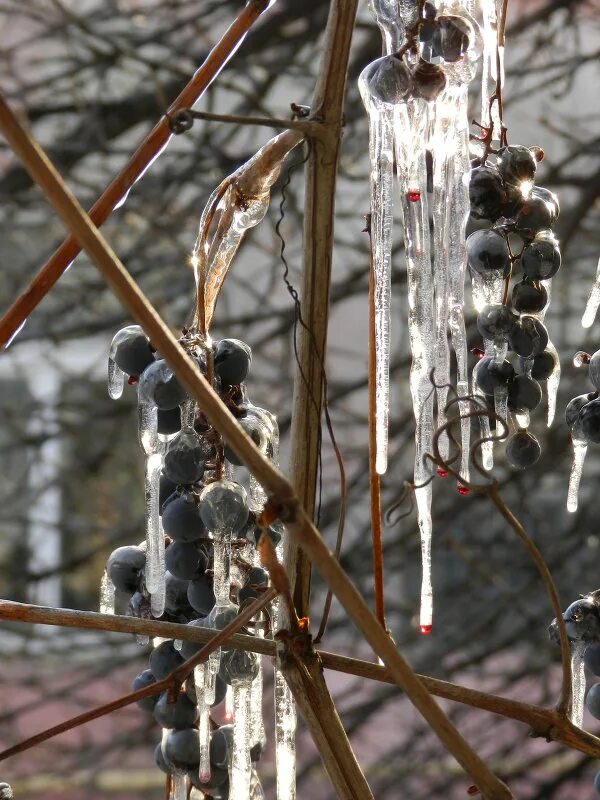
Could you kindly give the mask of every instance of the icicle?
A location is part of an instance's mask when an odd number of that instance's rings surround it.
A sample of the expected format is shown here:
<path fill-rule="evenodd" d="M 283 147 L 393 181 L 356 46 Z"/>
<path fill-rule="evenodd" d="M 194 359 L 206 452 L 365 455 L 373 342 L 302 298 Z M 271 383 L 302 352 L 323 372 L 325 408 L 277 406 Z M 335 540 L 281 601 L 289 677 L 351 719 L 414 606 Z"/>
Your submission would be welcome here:
<path fill-rule="evenodd" d="M 201 664 L 194 668 L 194 679 L 197 701 L 199 720 L 199 750 L 200 754 L 199 769 L 199 778 L 201 782 L 206 783 L 210 780 L 211 776 L 210 755 L 210 705 L 206 702 L 205 691 L 205 684 L 206 672 L 205 665 Z"/>
<path fill-rule="evenodd" d="M 109 614 L 115 614 L 115 587 L 105 569 L 100 584 L 100 598 L 99 609 L 100 613 Z"/>
<path fill-rule="evenodd" d="M 570 477 L 568 490 L 567 509 L 570 512 L 577 512 L 579 487 L 588 446 L 587 441 L 573 438 L 574 457 Z"/>
<path fill-rule="evenodd" d="M 225 721 L 229 723 L 233 720 L 233 713 L 234 715 L 233 706 L 233 691 L 231 685 L 228 685 L 226 692 L 225 703 Z"/>
<path fill-rule="evenodd" d="M 272 451 L 272 443 L 278 429 L 276 418 L 264 409 L 256 406 L 249 406 L 247 412 L 259 420 L 261 424 L 256 430 L 258 441 L 254 442 L 260 450 L 268 457 Z M 267 500 L 267 496 L 262 486 L 256 479 L 252 473 L 249 473 L 248 496 L 250 510 L 255 511 L 262 510 Z"/>
<path fill-rule="evenodd" d="M 386 53 L 393 53 L 399 49 L 404 38 L 405 27 L 404 14 L 399 14 L 398 4 L 396 0 L 369 0 L 369 5 L 372 12 L 380 29 Z"/>
<path fill-rule="evenodd" d="M 156 408 L 140 400 L 138 402 L 138 431 L 140 444 L 146 455 L 151 455 L 156 452 L 159 447 L 157 424 L 158 426 L 158 414 Z"/>
<path fill-rule="evenodd" d="M 181 408 L 181 428 L 193 428 L 195 419 L 196 409 L 196 400 L 190 399 L 185 402 Z"/>
<path fill-rule="evenodd" d="M 277 800 L 296 800 L 296 748 L 295 737 L 297 718 L 294 698 L 282 672 L 275 663 L 274 676 L 275 734 L 275 751 L 277 786 Z M 285 630 L 289 625 L 288 611 L 278 597 L 273 603 L 273 631 Z M 278 557 L 283 548 L 280 542 L 278 549 Z"/>
<path fill-rule="evenodd" d="M 178 652 L 182 650 L 183 642 L 182 640 L 176 639 L 174 640 L 173 641 L 173 645 L 174 649 Z"/>
<path fill-rule="evenodd" d="M 230 601 L 229 594 L 230 590 L 229 575 L 229 564 L 231 545 L 231 533 L 224 531 L 215 531 L 213 535 L 214 571 L 213 586 L 217 606 L 222 605 L 227 605 Z"/>
<path fill-rule="evenodd" d="M 233 745 L 230 786 L 230 793 L 233 798 L 243 800 L 249 796 L 252 765 L 250 754 L 251 745 L 250 740 L 251 736 L 250 719 L 250 700 L 251 682 L 243 679 L 233 681 L 234 714 Z"/>
<path fill-rule="evenodd" d="M 187 776 L 185 772 L 177 771 L 173 773 L 172 780 L 172 792 L 171 794 L 172 800 L 187 800 Z"/>
<path fill-rule="evenodd" d="M 205 701 L 209 706 L 214 703 L 216 695 L 216 680 L 218 668 L 215 670 L 210 663 L 209 668 L 205 675 L 205 683 L 204 687 Z M 215 652 L 220 658 L 221 648 Z M 220 666 L 220 659 L 219 664 Z"/>
<path fill-rule="evenodd" d="M 491 124 L 489 99 L 493 91 L 497 73 L 496 55 L 498 42 L 495 0 L 482 0 L 483 32 L 484 48 L 483 52 L 481 98 L 481 124 L 486 127 Z"/>
<path fill-rule="evenodd" d="M 518 427 L 524 429 L 528 428 L 530 424 L 530 414 L 528 410 L 523 410 L 515 413 L 515 421 Z"/>
<path fill-rule="evenodd" d="M 108 362 L 108 391 L 110 398 L 117 399 L 121 397 L 123 391 L 125 374 L 116 364 L 113 359 L 109 357 Z"/>
<path fill-rule="evenodd" d="M 376 469 L 379 474 L 385 473 L 387 466 L 389 403 L 390 312 L 391 296 L 391 267 L 393 204 L 393 125 L 394 107 L 373 96 L 368 84 L 370 65 L 361 74 L 359 81 L 360 93 L 369 117 L 369 137 L 371 201 L 371 239 L 374 276 L 375 329 L 376 441 Z"/>
<path fill-rule="evenodd" d="M 250 704 L 251 722 L 251 745 L 266 744 L 266 737 L 263 719 L 262 709 L 263 687 L 263 671 L 262 658 L 258 656 L 259 671 L 251 686 Z M 257 630 L 256 633 L 260 638 L 264 638 L 261 630 Z"/>
<path fill-rule="evenodd" d="M 570 715 L 570 720 L 576 727 L 581 728 L 583 721 L 585 690 L 586 686 L 585 673 L 584 653 L 586 648 L 586 643 L 581 641 L 571 642 L 571 665 L 572 687 L 572 705 Z"/>
<path fill-rule="evenodd" d="M 251 775 L 251 779 L 249 800 L 264 800 L 264 792 L 258 775 L 255 769 L 253 769 Z"/>
<path fill-rule="evenodd" d="M 548 419 L 547 424 L 549 428 L 552 424 L 555 416 L 557 398 L 561 375 L 561 371 L 560 360 L 555 346 L 549 341 L 546 349 L 554 355 L 555 361 L 555 366 L 547 381 L 547 393 Z"/>
<path fill-rule="evenodd" d="M 600 306 L 600 258 L 598 261 L 596 277 L 583 315 L 581 323 L 584 328 L 588 328 L 591 327 L 595 320 L 598 309 Z"/>
<path fill-rule="evenodd" d="M 430 483 L 425 486 L 415 488 L 415 496 L 417 507 L 421 542 L 422 572 L 419 629 L 422 634 L 431 634 L 433 618 L 433 594 L 431 574 L 432 568 L 431 550 L 432 536 L 431 504 L 432 484 Z"/>

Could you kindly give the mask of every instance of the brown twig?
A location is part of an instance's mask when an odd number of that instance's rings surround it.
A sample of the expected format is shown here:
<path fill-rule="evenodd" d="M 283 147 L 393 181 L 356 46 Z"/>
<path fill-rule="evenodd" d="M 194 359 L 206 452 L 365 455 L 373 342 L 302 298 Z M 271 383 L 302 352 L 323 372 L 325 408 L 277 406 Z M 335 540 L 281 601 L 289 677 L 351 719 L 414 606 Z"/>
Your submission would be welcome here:
<path fill-rule="evenodd" d="M 163 679 L 143 688 L 123 696 L 49 728 L 1 752 L 0 761 L 27 750 L 61 734 L 120 709 L 147 697 L 153 696 L 178 687 L 193 671 L 194 667 L 205 662 L 211 653 L 223 645 L 257 613 L 273 600 L 276 595 L 275 590 L 270 589 L 241 611 L 234 620 L 222 630 L 213 634 L 208 642 L 199 652 L 183 663 Z"/>
<path fill-rule="evenodd" d="M 196 120 L 219 122 L 228 124 L 260 126 L 276 129 L 291 129 L 299 131 L 308 136 L 317 137 L 321 136 L 321 126 L 319 122 L 299 119 L 283 119 L 275 118 L 212 113 L 187 108 L 179 110 L 171 119 L 171 129 L 176 134 L 186 132 L 192 127 L 190 123 Z"/>
<path fill-rule="evenodd" d="M 102 225 L 135 183 L 165 146 L 172 134 L 168 119 L 179 110 L 193 105 L 204 93 L 236 50 L 248 31 L 268 6 L 268 0 L 250 0 L 233 22 L 165 114 L 143 141 L 128 162 L 95 203 L 89 213 L 91 219 L 97 227 Z M 59 279 L 82 249 L 75 236 L 70 235 L 55 252 L 0 320 L 0 349 L 6 345 L 36 307 Z"/>
<path fill-rule="evenodd" d="M 300 505 L 291 486 L 244 432 L 201 373 L 197 365 L 184 350 L 83 210 L 43 151 L 22 126 L 3 98 L 0 96 L 0 127 L 14 151 L 23 161 L 27 169 L 102 273 L 115 293 L 166 359 L 182 383 L 199 403 L 209 423 L 219 430 L 261 484 L 274 497 L 273 501 L 293 538 L 293 542 L 299 545 L 344 606 L 365 637 L 448 750 L 457 760 L 489 800 L 507 800 L 513 796 L 507 787 L 496 777 L 455 728 L 404 659 L 321 538 L 312 521 L 312 516 Z"/>

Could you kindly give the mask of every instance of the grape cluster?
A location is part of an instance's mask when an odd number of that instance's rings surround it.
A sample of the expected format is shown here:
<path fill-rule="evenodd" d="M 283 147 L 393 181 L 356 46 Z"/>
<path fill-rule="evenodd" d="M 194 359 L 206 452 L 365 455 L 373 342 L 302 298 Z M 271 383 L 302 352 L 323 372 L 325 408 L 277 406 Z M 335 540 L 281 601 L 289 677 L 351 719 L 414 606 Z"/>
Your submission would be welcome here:
<path fill-rule="evenodd" d="M 117 368 L 129 377 L 129 385 L 137 385 L 140 407 L 157 408 L 155 435 L 163 447 L 158 502 L 164 543 L 164 610 L 161 620 L 221 630 L 236 617 L 240 609 L 261 595 L 269 583 L 268 573 L 258 564 L 257 547 L 264 530 L 257 522 L 264 497 L 249 497 L 244 487 L 233 479 L 234 469 L 243 463 L 194 404 L 168 364 L 155 352 L 139 326 L 130 326 L 116 333 L 110 350 L 109 385 Z M 189 676 L 175 697 L 165 692 L 139 700 L 139 707 L 152 714 L 164 732 L 155 752 L 156 766 L 169 775 L 187 776 L 190 785 L 212 798 L 228 798 L 232 751 L 233 725 L 217 726 L 211 718 L 210 747 L 210 768 L 199 778 L 200 752 L 198 699 L 193 675 Z M 271 459 L 276 445 L 276 423 L 272 414 L 249 403 L 245 383 L 252 362 L 251 348 L 237 339 L 222 339 L 209 348 L 198 343 L 198 337 L 184 335 L 181 342 L 205 375 L 212 374 L 214 386 L 243 429 Z M 110 554 L 105 572 L 132 617 L 152 618 L 151 592 L 148 588 L 150 539 L 136 546 L 122 546 Z M 257 655 L 224 647 L 211 656 L 210 667 L 205 665 L 205 687 L 212 681 L 207 703 L 212 709 L 224 702 L 228 688 L 236 681 L 253 681 L 260 669 Z M 201 644 L 168 640 L 156 642 L 146 669 L 134 679 L 134 691 L 163 679 L 202 648 Z M 252 741 L 251 758 L 254 765 L 259 760 L 264 741 Z M 277 545 L 283 532 L 276 522 L 266 531 Z M 263 616 L 249 624 L 252 629 L 265 631 Z M 253 766 L 252 781 L 259 783 Z"/>
<path fill-rule="evenodd" d="M 485 305 L 478 313 L 477 327 L 486 344 L 485 357 L 481 358 L 474 371 L 475 382 L 493 408 L 495 394 L 505 393 L 508 410 L 526 418 L 540 404 L 542 397 L 540 382 L 545 381 L 557 370 L 558 360 L 555 350 L 549 346 L 548 332 L 542 321 L 548 302 L 547 282 L 555 275 L 561 264 L 560 248 L 552 230 L 559 213 L 558 199 L 551 191 L 534 185 L 537 163 L 543 152 L 538 148 L 529 148 L 519 145 L 506 145 L 498 150 L 496 163 L 479 163 L 472 169 L 469 188 L 471 218 L 489 221 L 489 227 L 475 231 L 468 236 L 466 244 L 468 262 L 475 284 L 482 286 L 484 296 L 494 294 L 501 301 Z M 523 426 L 517 425 L 517 432 L 507 441 L 506 454 L 511 465 L 520 468 L 531 466 L 539 459 L 541 452 L 537 439 Z M 520 278 L 509 293 L 511 279 L 518 273 Z M 513 363 L 505 357 L 508 351 L 514 355 Z"/>
<path fill-rule="evenodd" d="M 588 377 L 594 388 L 593 392 L 577 396 L 570 401 L 565 410 L 565 418 L 572 435 L 573 440 L 587 444 L 592 443 L 600 443 L 600 349 L 591 356 L 585 353 L 578 353 L 574 360 L 577 366 L 588 365 Z"/>

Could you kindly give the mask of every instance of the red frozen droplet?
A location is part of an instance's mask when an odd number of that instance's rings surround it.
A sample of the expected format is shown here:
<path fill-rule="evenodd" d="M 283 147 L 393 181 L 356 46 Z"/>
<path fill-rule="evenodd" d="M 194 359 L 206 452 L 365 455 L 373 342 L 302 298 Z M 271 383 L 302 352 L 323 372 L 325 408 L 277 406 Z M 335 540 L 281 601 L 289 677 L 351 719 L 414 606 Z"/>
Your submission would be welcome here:
<path fill-rule="evenodd" d="M 442 468 L 438 468 L 437 471 L 437 475 L 441 478 L 445 478 L 449 475 L 448 471 Z"/>
<path fill-rule="evenodd" d="M 138 377 L 134 375 L 133 375 L 128 378 L 128 384 L 131 385 L 136 385 L 138 382 Z"/>
<path fill-rule="evenodd" d="M 467 790 L 467 794 L 472 796 L 480 793 L 478 787 L 475 785 L 471 785 Z"/>
<path fill-rule="evenodd" d="M 485 353 L 482 349 L 478 348 L 473 348 L 471 351 L 473 355 L 480 359 L 481 358 L 485 355 Z"/>
<path fill-rule="evenodd" d="M 457 488 L 458 493 L 463 496 L 466 496 L 470 494 L 471 490 L 467 487 L 463 485 L 458 485 Z"/>
<path fill-rule="evenodd" d="M 432 631 L 432 625 L 428 624 L 429 625 L 420 625 L 419 628 L 420 633 L 424 635 L 429 635 Z"/>
<path fill-rule="evenodd" d="M 412 202 L 416 202 L 420 200 L 421 198 L 421 193 L 418 191 L 409 191 L 407 195 L 409 201 Z"/>

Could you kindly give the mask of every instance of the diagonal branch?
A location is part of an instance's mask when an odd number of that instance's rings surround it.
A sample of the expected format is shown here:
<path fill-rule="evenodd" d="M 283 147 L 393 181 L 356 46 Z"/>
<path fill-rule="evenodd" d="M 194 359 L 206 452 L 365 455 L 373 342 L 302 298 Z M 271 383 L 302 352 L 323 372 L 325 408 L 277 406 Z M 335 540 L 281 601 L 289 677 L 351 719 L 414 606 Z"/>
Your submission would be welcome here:
<path fill-rule="evenodd" d="M 398 651 L 338 562 L 322 540 L 309 515 L 299 503 L 290 484 L 253 443 L 200 372 L 197 364 L 190 358 L 77 201 L 43 151 L 22 126 L 4 99 L 0 95 L 0 128 L 11 146 L 58 213 L 94 262 L 115 294 L 145 331 L 154 345 L 164 356 L 186 388 L 200 404 L 207 419 L 224 437 L 227 442 L 242 458 L 251 472 L 271 496 L 280 516 L 294 540 L 305 552 L 312 563 L 341 602 L 366 639 L 388 667 L 395 680 L 403 689 L 448 750 L 478 786 L 484 798 L 491 800 L 509 800 L 513 794 L 491 771 L 460 734 Z"/>
<path fill-rule="evenodd" d="M 172 135 L 168 118 L 177 111 L 194 105 L 204 93 L 239 46 L 250 28 L 269 5 L 269 0 L 250 0 L 227 30 L 165 114 L 143 141 L 127 163 L 90 210 L 90 217 L 97 226 L 102 225 L 123 200 L 131 188 L 164 149 Z M 4 348 L 31 313 L 60 278 L 82 249 L 75 236 L 70 235 L 59 247 L 0 320 L 0 348 Z"/>

